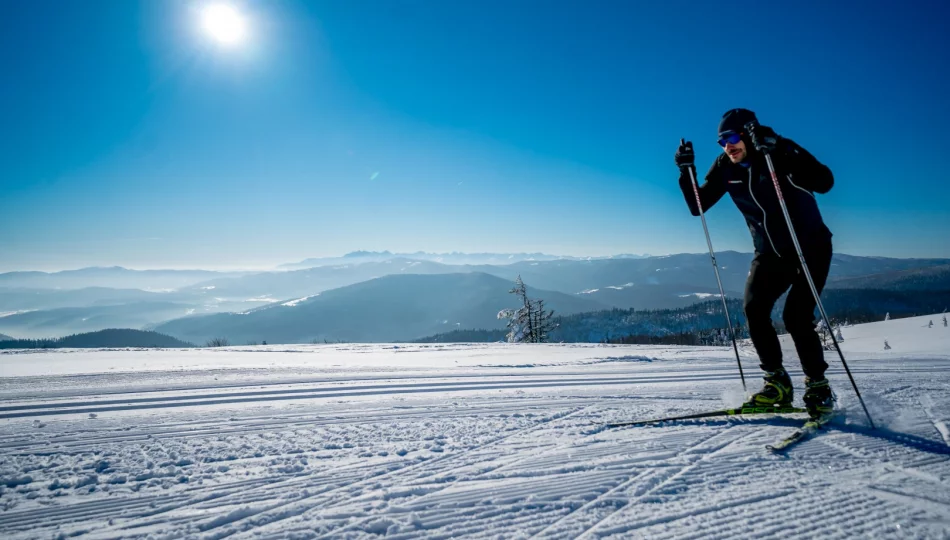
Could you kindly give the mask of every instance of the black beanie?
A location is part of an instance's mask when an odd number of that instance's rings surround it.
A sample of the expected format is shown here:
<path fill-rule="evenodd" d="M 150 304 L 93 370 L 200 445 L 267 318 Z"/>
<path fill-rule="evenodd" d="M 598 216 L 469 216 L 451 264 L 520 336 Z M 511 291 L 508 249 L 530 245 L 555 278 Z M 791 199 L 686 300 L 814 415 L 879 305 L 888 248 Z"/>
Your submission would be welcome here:
<path fill-rule="evenodd" d="M 720 122 L 718 132 L 720 136 L 724 133 L 729 132 L 739 133 L 743 131 L 746 124 L 753 121 L 758 122 L 754 112 L 741 108 L 736 108 L 728 111 L 724 114 Z"/>

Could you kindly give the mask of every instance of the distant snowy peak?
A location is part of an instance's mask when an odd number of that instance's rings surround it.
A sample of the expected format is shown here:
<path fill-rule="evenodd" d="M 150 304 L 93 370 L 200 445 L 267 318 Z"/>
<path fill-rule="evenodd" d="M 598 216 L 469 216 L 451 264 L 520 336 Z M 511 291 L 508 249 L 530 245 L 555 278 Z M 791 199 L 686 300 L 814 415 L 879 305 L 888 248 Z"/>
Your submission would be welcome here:
<path fill-rule="evenodd" d="M 389 251 L 376 252 L 368 251 L 363 251 L 361 250 L 348 253 L 343 255 L 343 258 L 354 258 L 377 257 L 393 257 L 394 255 Z"/>
<path fill-rule="evenodd" d="M 274 303 L 278 301 L 277 299 L 273 298 L 268 294 L 267 294 L 256 297 L 250 298 L 244 300 L 244 302 L 255 303 Z"/>
<path fill-rule="evenodd" d="M 307 300 L 314 297 L 319 296 L 320 293 L 308 296 L 283 303 L 280 305 L 291 307 L 297 306 L 298 304 Z"/>
<path fill-rule="evenodd" d="M 634 283 L 630 282 L 623 285 L 618 286 L 614 285 L 604 287 L 602 288 L 608 289 L 619 290 L 623 290 L 634 286 Z M 597 288 L 592 289 L 588 289 L 583 291 L 577 294 L 592 294 L 597 292 L 601 289 Z"/>
<path fill-rule="evenodd" d="M 352 263 L 375 262 L 382 262 L 394 259 L 408 259 L 418 261 L 425 261 L 446 264 L 469 264 L 473 265 L 486 264 L 500 265 L 513 264 L 518 262 L 551 261 L 561 260 L 580 261 L 623 259 L 634 259 L 649 258 L 651 255 L 622 254 L 603 256 L 576 256 L 554 255 L 539 252 L 531 253 L 464 253 L 460 252 L 442 253 L 417 252 L 411 253 L 395 253 L 388 251 L 356 251 L 348 253 L 340 257 L 311 258 L 295 263 L 284 264 L 277 267 L 283 269 L 296 269 Z"/>
<path fill-rule="evenodd" d="M 695 297 L 701 299 L 711 298 L 709 297 L 718 296 L 713 293 L 708 293 L 696 292 L 694 293 L 681 294 L 678 296 L 682 298 Z"/>

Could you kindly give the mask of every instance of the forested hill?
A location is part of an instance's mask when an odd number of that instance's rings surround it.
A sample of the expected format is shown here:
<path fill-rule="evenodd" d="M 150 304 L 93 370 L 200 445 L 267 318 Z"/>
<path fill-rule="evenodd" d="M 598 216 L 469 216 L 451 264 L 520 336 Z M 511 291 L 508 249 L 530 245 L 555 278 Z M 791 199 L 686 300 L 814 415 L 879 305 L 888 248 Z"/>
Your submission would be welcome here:
<path fill-rule="evenodd" d="M 147 348 L 188 348 L 194 345 L 160 333 L 130 329 L 107 329 L 99 331 L 72 335 L 64 337 L 51 339 L 19 339 L 0 341 L 0 349 L 37 348 L 117 348 L 124 347 Z"/>

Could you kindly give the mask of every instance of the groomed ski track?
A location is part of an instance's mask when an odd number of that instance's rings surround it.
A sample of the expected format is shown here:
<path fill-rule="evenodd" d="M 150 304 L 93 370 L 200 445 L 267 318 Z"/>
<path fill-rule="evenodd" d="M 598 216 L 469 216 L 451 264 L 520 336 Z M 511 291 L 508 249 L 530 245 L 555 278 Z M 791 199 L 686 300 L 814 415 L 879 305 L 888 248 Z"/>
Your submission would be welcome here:
<path fill-rule="evenodd" d="M 728 418 L 606 429 L 597 423 L 714 409 L 741 397 L 731 348 L 689 349 L 623 346 L 513 346 L 499 345 L 359 349 L 392 361 L 360 365 L 353 348 L 316 347 L 302 351 L 312 359 L 289 367 L 227 367 L 226 363 L 201 371 L 165 369 L 7 377 L 0 380 L 0 532 L 4 538 L 372 538 L 607 538 L 950 538 L 950 452 L 940 428 L 950 422 L 950 359 L 934 354 L 890 359 L 848 358 L 880 429 L 868 430 L 841 368 L 828 372 L 844 412 L 842 419 L 781 457 L 763 449 L 801 424 L 787 418 Z M 100 351 L 134 362 L 143 351 Z M 0 357 L 5 365 L 38 357 L 11 354 Z M 97 351 L 60 353 L 82 363 Z M 241 350 L 273 360 L 290 353 Z M 406 360 L 412 353 L 430 355 L 422 364 Z M 163 351 L 163 358 L 195 353 Z M 321 363 L 319 356 L 332 353 L 334 361 Z M 449 363 L 428 365 L 441 354 Z M 799 393 L 801 373 L 792 372 Z"/>

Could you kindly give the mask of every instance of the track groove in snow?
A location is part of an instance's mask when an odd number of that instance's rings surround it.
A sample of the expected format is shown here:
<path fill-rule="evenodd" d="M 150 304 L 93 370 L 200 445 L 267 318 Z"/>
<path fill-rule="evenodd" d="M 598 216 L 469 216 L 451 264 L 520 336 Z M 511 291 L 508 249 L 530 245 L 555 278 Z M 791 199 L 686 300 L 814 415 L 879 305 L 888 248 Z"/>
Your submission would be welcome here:
<path fill-rule="evenodd" d="M 443 458 L 437 458 L 438 464 L 442 466 L 458 461 L 463 460 L 462 464 L 453 468 L 469 466 L 467 462 L 462 459 L 503 443 L 511 438 L 521 436 L 527 433 L 550 427 L 550 422 L 558 422 L 575 415 L 584 410 L 582 407 L 564 414 L 559 414 L 538 424 L 530 425 L 492 440 L 485 444 L 471 448 L 462 453 L 449 455 Z M 350 499 L 350 495 L 335 500 L 325 501 L 322 507 L 312 505 L 301 512 L 279 518 L 294 517 L 300 517 L 306 519 L 305 513 L 315 509 L 319 513 L 325 511 L 332 513 L 335 505 Z M 432 469 L 431 464 L 422 463 L 393 472 L 404 475 L 420 468 L 424 465 L 428 465 L 427 469 Z M 368 522 L 367 518 L 352 527 L 358 528 Z M 255 535 L 261 532 L 259 525 L 255 523 L 256 528 L 251 535 Z M 437 468 L 438 473 L 443 476 L 446 472 L 446 468 Z M 383 477 L 369 479 L 378 483 Z M 449 487 L 456 482 L 452 481 L 443 487 Z M 266 525 L 270 526 L 272 522 L 268 521 Z M 335 535 L 342 531 L 334 531 Z M 449 471 L 454 469 L 449 467 Z M 427 473 L 432 474 L 431 470 Z"/>
<path fill-rule="evenodd" d="M 136 405 L 146 403 L 160 405 L 181 401 L 197 401 L 199 405 L 214 404 L 216 400 L 236 398 L 269 397 L 282 398 L 299 394 L 305 394 L 305 398 L 325 392 L 335 397 L 343 392 L 351 392 L 359 396 L 361 391 L 371 391 L 383 394 L 395 394 L 401 390 L 438 391 L 448 391 L 473 388 L 478 389 L 483 385 L 500 388 L 508 386 L 529 387 L 554 383 L 559 386 L 580 382 L 587 384 L 632 384 L 640 382 L 656 382 L 651 379 L 621 377 L 601 378 L 584 377 L 579 380 L 560 376 L 559 378 L 524 378 L 517 380 L 498 381 L 493 379 L 485 381 L 441 382 L 425 382 L 413 384 L 364 385 L 327 388 L 304 388 L 263 391 L 232 392 L 204 394 L 170 395 L 161 397 L 117 399 L 107 400 L 41 403 L 6 406 L 0 406 L 0 411 L 37 411 L 47 409 L 64 409 L 72 407 L 84 407 L 110 405 Z M 227 403 L 239 403 L 244 401 L 227 401 Z M 671 380 L 678 380 L 682 377 L 672 377 Z"/>
<path fill-rule="evenodd" d="M 828 370 L 844 412 L 839 421 L 782 457 L 762 449 L 798 423 L 787 418 L 717 419 L 605 430 L 602 423 L 718 408 L 739 398 L 730 348 L 530 347 L 459 346 L 444 349 L 464 367 L 413 367 L 411 373 L 398 365 L 352 367 L 343 355 L 389 355 L 394 359 L 419 357 L 380 346 L 356 346 L 334 352 L 337 368 L 317 366 L 319 373 L 220 367 L 208 372 L 89 373 L 0 379 L 3 413 L 53 412 L 57 414 L 0 419 L 0 535 L 5 539 L 61 537 L 100 538 L 443 538 L 847 538 L 851 537 L 950 538 L 950 450 L 938 426 L 950 416 L 950 355 L 936 351 L 921 357 L 849 356 L 849 362 L 880 428 L 869 430 L 842 370 Z M 148 408 L 98 412 L 97 418 L 62 411 L 148 404 Z M 848 344 L 860 343 L 858 328 L 845 329 Z M 2 360 L 30 361 L 41 355 L 2 355 Z M 81 363 L 98 352 L 62 354 Z M 151 352 L 126 352 L 132 358 L 157 359 Z M 541 352 L 558 358 L 556 365 L 545 365 Z M 496 349 L 503 358 L 488 368 Z M 182 407 L 150 406 L 184 402 Z M 653 362 L 622 360 L 647 357 Z"/>
<path fill-rule="evenodd" d="M 335 415 L 331 417 L 304 415 L 281 415 L 278 419 L 273 416 L 248 422 L 222 420 L 180 423 L 168 428 L 153 428 L 117 434 L 109 434 L 94 436 L 73 436 L 35 440 L 18 438 L 8 443 L 0 444 L 0 449 L 10 449 L 18 451 L 12 455 L 22 454 L 31 455 L 37 453 L 28 449 L 35 447 L 43 448 L 45 452 L 80 452 L 105 443 L 127 443 L 147 441 L 161 437 L 188 438 L 199 438 L 211 436 L 240 435 L 271 431 L 274 427 L 306 427 L 350 424 L 357 421 L 363 424 L 402 420 L 415 417 L 426 417 L 437 413 L 444 417 L 466 417 L 481 413 L 488 414 L 516 414 L 535 411 L 540 413 L 553 406 L 585 406 L 591 404 L 592 399 L 540 400 L 522 399 L 509 402 L 501 400 L 477 407 L 467 407 L 462 410 L 453 407 L 427 406 L 418 410 L 401 410 L 367 414 L 363 409 L 359 413 Z"/>
<path fill-rule="evenodd" d="M 61 408 L 60 404 L 19 405 L 20 411 L 0 413 L 0 419 L 28 418 L 53 415 L 80 414 L 195 406 L 221 405 L 294 400 L 319 399 L 405 394 L 436 393 L 512 389 L 601 385 L 620 385 L 647 384 L 653 382 L 683 382 L 731 378 L 724 375 L 716 375 L 699 378 L 623 379 L 615 378 L 605 379 L 526 381 L 510 382 L 506 381 L 477 383 L 432 385 L 401 385 L 397 387 L 372 387 L 372 389 L 342 389 L 289 394 L 284 392 L 273 395 L 261 396 L 251 393 L 239 397 L 223 398 L 211 395 L 193 397 L 173 396 L 164 400 L 149 398 L 149 403 L 128 403 L 118 400 L 110 403 L 126 403 L 121 405 L 104 406 L 94 402 L 84 406 L 74 403 L 68 403 L 63 406 L 75 408 Z"/>

